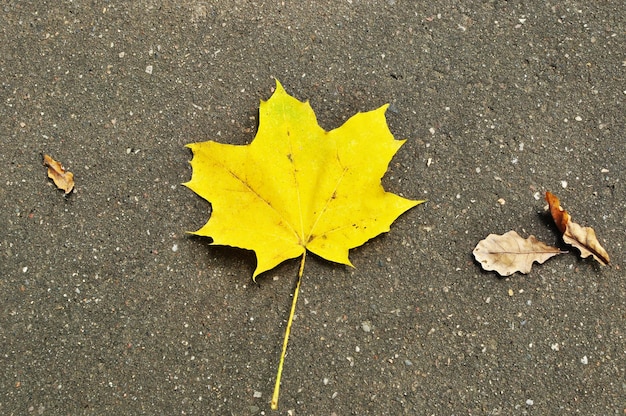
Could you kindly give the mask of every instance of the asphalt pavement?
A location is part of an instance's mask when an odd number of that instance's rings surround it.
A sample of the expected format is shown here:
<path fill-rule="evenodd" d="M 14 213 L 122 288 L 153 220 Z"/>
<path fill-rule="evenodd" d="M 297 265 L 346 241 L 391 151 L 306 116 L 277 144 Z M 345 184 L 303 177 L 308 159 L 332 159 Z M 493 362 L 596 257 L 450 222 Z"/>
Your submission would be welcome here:
<path fill-rule="evenodd" d="M 626 281 L 625 276 L 626 210 L 626 11 L 622 1 L 327 1 L 298 2 L 226 1 L 75 1 L 54 2 L 3 1 L 0 17 L 0 413 L 6 415 L 401 415 L 623 415 L 626 411 Z M 338 127 L 353 114 L 390 104 L 386 117 L 394 137 L 407 140 L 392 161 L 383 182 L 386 189 L 409 198 L 429 200 L 402 215 L 386 233 L 351 251 L 352 268 L 308 257 L 283 376 L 279 411 L 270 411 L 269 403 L 299 262 L 289 260 L 251 282 L 256 260 L 252 252 L 209 245 L 210 239 L 189 236 L 209 219 L 210 205 L 181 184 L 191 178 L 189 142 L 211 140 L 240 145 L 251 142 L 257 129 L 259 101 L 270 97 L 277 78 L 292 96 L 309 101 L 326 130 Z M 576 222 L 593 228 L 612 259 L 609 267 L 578 257 L 575 249 L 533 267 L 532 272 L 503 278 L 481 269 L 471 256 L 475 244 L 489 234 L 514 230 L 566 250 L 542 200 L 547 189 L 557 195 Z M 66 197 L 48 180 L 41 155 L 50 154 L 75 175 L 76 189 Z"/>

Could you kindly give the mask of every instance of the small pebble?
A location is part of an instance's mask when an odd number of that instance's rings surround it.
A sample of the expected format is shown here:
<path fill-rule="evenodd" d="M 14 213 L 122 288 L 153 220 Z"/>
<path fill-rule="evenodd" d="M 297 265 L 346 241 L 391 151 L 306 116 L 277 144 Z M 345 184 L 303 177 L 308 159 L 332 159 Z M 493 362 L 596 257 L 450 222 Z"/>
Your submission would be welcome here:
<path fill-rule="evenodd" d="M 371 332 L 371 322 L 367 321 L 363 321 L 361 324 L 361 327 L 363 331 L 368 333 Z"/>

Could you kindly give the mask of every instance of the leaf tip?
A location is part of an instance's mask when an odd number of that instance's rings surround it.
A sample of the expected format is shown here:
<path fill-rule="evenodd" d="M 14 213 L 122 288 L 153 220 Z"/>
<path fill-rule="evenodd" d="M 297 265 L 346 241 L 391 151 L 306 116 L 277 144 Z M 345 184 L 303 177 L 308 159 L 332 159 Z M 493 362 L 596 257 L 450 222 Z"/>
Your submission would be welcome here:
<path fill-rule="evenodd" d="M 550 192 L 546 190 L 545 198 L 548 203 L 550 212 L 552 217 L 560 232 L 564 233 L 570 220 L 570 216 L 560 205 L 560 201 L 558 197 Z"/>
<path fill-rule="evenodd" d="M 277 78 L 274 78 L 276 86 L 271 98 L 275 96 L 284 95 L 289 95 L 284 88 L 281 83 Z"/>
<path fill-rule="evenodd" d="M 258 258 L 257 260 L 257 266 L 254 271 L 253 274 L 252 279 L 254 283 L 257 283 L 257 277 L 269 269 L 261 269 L 258 264 Z"/>

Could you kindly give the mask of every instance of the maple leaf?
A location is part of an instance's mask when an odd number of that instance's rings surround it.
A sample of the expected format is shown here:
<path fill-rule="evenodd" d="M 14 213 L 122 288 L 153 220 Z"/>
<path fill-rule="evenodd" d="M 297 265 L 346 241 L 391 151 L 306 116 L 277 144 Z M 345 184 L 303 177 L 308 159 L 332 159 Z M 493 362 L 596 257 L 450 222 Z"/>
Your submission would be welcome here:
<path fill-rule="evenodd" d="M 258 132 L 254 140 L 246 146 L 224 144 L 211 141 L 186 145 L 193 151 L 191 180 L 184 184 L 213 205 L 209 222 L 193 234 L 212 237 L 214 244 L 231 246 L 252 250 L 256 253 L 257 265 L 253 277 L 273 268 L 284 260 L 299 257 L 307 250 L 327 260 L 349 265 L 348 251 L 383 232 L 389 231 L 390 224 L 402 213 L 423 201 L 412 201 L 384 191 L 380 181 L 386 171 L 390 160 L 404 141 L 395 140 L 388 128 L 384 115 L 387 105 L 366 113 L 358 113 L 337 129 L 327 132 L 320 127 L 310 105 L 289 96 L 277 80 L 276 90 L 269 100 L 261 103 Z"/>
<path fill-rule="evenodd" d="M 391 159 L 404 142 L 393 138 L 385 119 L 386 105 L 369 112 L 357 113 L 337 129 L 326 131 L 318 125 L 315 114 L 308 102 L 302 102 L 288 95 L 277 80 L 274 95 L 260 104 L 258 133 L 250 144 L 243 146 L 224 144 L 211 141 L 186 145 L 193 151 L 191 180 L 184 184 L 212 204 L 212 214 L 207 223 L 193 234 L 212 237 L 212 244 L 232 246 L 254 251 L 258 261 L 252 279 L 288 259 L 302 257 L 282 350 L 271 408 L 276 409 L 283 363 L 296 304 L 307 251 L 333 262 L 351 265 L 348 256 L 349 250 L 390 229 L 391 223 L 404 212 L 422 202 L 406 199 L 384 190 L 381 181 Z"/>
<path fill-rule="evenodd" d="M 560 205 L 559 198 L 547 191 L 545 197 L 549 205 L 549 209 L 558 229 L 563 233 L 563 240 L 567 243 L 577 248 L 580 252 L 581 257 L 586 258 L 591 256 L 602 265 L 607 265 L 610 261 L 609 256 L 605 249 L 602 247 L 597 239 L 595 232 L 592 227 L 583 227 L 571 220 L 571 216 Z"/>
<path fill-rule="evenodd" d="M 502 276 L 508 276 L 516 272 L 520 272 L 525 274 L 530 273 L 533 262 L 543 263 L 553 256 L 564 253 L 557 248 L 549 246 L 538 240 L 532 235 L 525 239 L 514 231 L 510 231 L 502 235 L 491 234 L 486 238 L 478 243 L 473 252 L 475 258 L 485 270 L 498 272 Z"/>
<path fill-rule="evenodd" d="M 49 178 L 53 180 L 53 181 L 57 187 L 65 192 L 65 195 L 67 195 L 73 190 L 74 186 L 74 177 L 72 173 L 64 169 L 62 165 L 51 157 L 46 154 L 43 157 L 43 164 L 48 167 L 47 173 Z"/>

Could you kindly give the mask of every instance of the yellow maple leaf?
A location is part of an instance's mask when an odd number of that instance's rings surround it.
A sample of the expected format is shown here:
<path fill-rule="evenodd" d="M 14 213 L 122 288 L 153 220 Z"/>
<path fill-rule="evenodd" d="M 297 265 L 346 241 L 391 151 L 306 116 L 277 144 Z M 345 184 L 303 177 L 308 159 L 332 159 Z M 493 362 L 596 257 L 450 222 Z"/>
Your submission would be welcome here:
<path fill-rule="evenodd" d="M 283 363 L 297 299 L 307 250 L 325 259 L 350 266 L 349 250 L 388 230 L 392 222 L 405 211 L 424 201 L 413 201 L 385 191 L 380 183 L 390 161 L 404 141 L 395 140 L 388 128 L 385 117 L 386 105 L 372 111 L 354 115 L 340 127 L 327 132 L 318 125 L 315 114 L 308 102 L 302 102 L 287 94 L 277 80 L 276 89 L 270 99 L 261 102 L 257 136 L 246 146 L 224 144 L 211 141 L 186 145 L 193 151 L 191 180 L 184 184 L 212 204 L 212 213 L 207 223 L 193 234 L 212 237 L 212 244 L 232 246 L 255 251 L 257 263 L 253 278 L 288 259 L 302 257 L 287 327 L 271 407 L 276 410 Z"/>
<path fill-rule="evenodd" d="M 186 145 L 193 151 L 191 180 L 184 184 L 213 205 L 209 222 L 193 234 L 212 237 L 214 244 L 254 250 L 258 262 L 253 278 L 286 260 L 304 255 L 306 250 L 330 261 L 350 265 L 347 252 L 383 232 L 389 231 L 390 224 L 402 213 L 423 201 L 412 201 L 384 191 L 380 181 L 392 157 L 404 142 L 394 139 L 386 124 L 385 115 L 386 105 L 369 112 L 356 114 L 339 128 L 328 132 L 320 127 L 308 102 L 301 102 L 287 94 L 277 80 L 276 90 L 269 100 L 261 102 L 258 132 L 254 140 L 246 146 L 224 144 L 211 141 Z"/>

